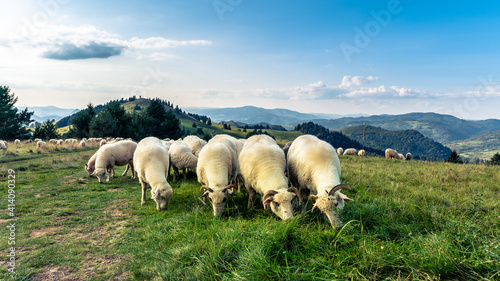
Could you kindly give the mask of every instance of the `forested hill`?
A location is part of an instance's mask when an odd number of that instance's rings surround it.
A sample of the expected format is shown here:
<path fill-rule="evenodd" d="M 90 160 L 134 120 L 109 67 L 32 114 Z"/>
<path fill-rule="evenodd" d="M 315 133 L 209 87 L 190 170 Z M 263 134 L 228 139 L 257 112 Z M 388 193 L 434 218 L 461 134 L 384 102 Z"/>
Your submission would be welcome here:
<path fill-rule="evenodd" d="M 384 150 L 387 148 L 392 148 L 403 154 L 410 152 L 415 158 L 425 160 L 443 160 L 447 158 L 451 152 L 450 148 L 446 147 L 439 143 L 427 137 L 426 137 L 416 130 L 402 130 L 396 131 L 386 130 L 382 128 L 373 126 L 366 126 L 365 139 L 363 142 L 363 135 L 364 125 L 345 128 L 340 130 L 343 134 L 357 141 L 362 145 L 370 146 L 377 149 Z"/>
<path fill-rule="evenodd" d="M 363 149 L 367 152 L 370 153 L 376 154 L 381 156 L 385 153 L 379 149 L 375 149 L 366 145 L 361 144 L 357 141 L 350 138 L 346 136 L 340 132 L 330 130 L 320 125 L 310 122 L 301 124 L 297 125 L 294 130 L 299 131 L 305 134 L 309 134 L 314 135 L 323 140 L 329 143 L 336 148 L 342 147 L 344 150 L 348 148 Z"/>

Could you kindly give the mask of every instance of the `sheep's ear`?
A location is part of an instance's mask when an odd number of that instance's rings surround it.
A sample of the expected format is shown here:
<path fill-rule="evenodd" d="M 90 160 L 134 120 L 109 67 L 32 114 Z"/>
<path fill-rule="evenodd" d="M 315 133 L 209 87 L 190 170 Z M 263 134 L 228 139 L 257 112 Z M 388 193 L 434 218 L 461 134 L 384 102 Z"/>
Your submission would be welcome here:
<path fill-rule="evenodd" d="M 310 195 L 310 199 L 313 204 L 314 204 L 314 200 L 318 198 L 318 196 L 314 195 Z"/>
<path fill-rule="evenodd" d="M 86 162 L 85 167 L 85 169 L 89 170 L 88 169 L 88 164 Z"/>
<path fill-rule="evenodd" d="M 207 190 L 205 191 L 213 192 L 213 191 L 210 187 L 203 185 L 200 189 L 200 191 Z"/>
<path fill-rule="evenodd" d="M 209 194 L 209 191 L 208 190 L 204 192 L 203 195 L 200 196 L 200 198 L 207 198 Z"/>
<path fill-rule="evenodd" d="M 235 195 L 234 192 L 230 189 L 228 189 L 227 192 L 229 195 Z"/>
<path fill-rule="evenodd" d="M 354 200 L 349 198 L 345 195 L 339 192 L 338 195 L 338 197 L 342 199 L 346 202 L 350 201 L 354 201 Z"/>
<path fill-rule="evenodd" d="M 273 196 L 271 196 L 267 198 L 263 203 L 263 205 L 265 205 L 269 204 L 274 200 Z"/>
<path fill-rule="evenodd" d="M 151 199 L 153 199 L 153 200 L 157 198 L 159 194 L 159 190 L 157 189 L 152 196 Z"/>
<path fill-rule="evenodd" d="M 91 174 L 90 176 L 94 176 L 96 172 L 96 170 L 94 170 Z"/>

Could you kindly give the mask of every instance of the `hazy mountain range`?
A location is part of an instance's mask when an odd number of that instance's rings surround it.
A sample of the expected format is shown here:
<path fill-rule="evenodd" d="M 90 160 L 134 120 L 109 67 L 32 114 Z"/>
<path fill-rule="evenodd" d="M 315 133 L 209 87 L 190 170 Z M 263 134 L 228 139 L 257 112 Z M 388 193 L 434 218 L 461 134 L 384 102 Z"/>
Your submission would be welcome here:
<path fill-rule="evenodd" d="M 35 106 L 31 107 L 32 106 L 28 107 L 28 111 L 33 111 L 34 113 L 35 114 L 31 117 L 36 121 L 42 123 L 48 120 L 48 119 L 58 121 L 63 118 L 74 113 L 79 111 L 81 109 L 73 109 L 61 108 L 53 106 Z M 27 107 L 18 107 L 18 110 L 23 110 Z"/>

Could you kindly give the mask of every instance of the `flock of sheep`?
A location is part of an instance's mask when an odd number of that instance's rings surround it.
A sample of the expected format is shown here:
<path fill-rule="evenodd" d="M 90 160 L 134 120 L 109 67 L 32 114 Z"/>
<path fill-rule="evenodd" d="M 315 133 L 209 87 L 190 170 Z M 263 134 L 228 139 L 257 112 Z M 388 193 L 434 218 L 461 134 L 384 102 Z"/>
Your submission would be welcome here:
<path fill-rule="evenodd" d="M 29 139 L 24 141 L 25 144 L 35 144 L 38 149 L 42 149 L 47 148 L 48 144 L 60 147 L 81 148 L 91 146 L 95 146 L 99 145 L 100 147 L 108 142 L 112 142 L 116 141 L 123 140 L 123 138 L 88 138 L 90 139 L 85 138 L 78 140 L 73 138 L 63 139 L 51 139 L 47 141 L 43 141 L 43 140 L 39 138 L 35 138 L 34 140 Z M 6 141 L 0 140 L 0 150 L 7 150 L 8 146 L 8 142 Z M 13 143 L 18 146 L 22 142 L 18 139 L 15 139 Z"/>
<path fill-rule="evenodd" d="M 329 144 L 311 135 L 302 135 L 282 149 L 273 138 L 266 135 L 256 135 L 246 139 L 238 139 L 225 134 L 216 136 L 207 142 L 195 136 L 189 136 L 175 141 L 167 139 L 163 140 L 153 137 L 148 137 L 137 143 L 130 140 L 122 140 L 101 146 L 84 166 L 89 176 L 96 176 L 101 184 L 107 175 L 107 182 L 114 171 L 114 166 L 128 166 L 123 175 L 130 170 L 133 178 L 137 177 L 142 187 L 141 205 L 146 204 L 146 190 L 150 188 L 151 199 L 155 201 L 157 210 L 166 210 L 174 191 L 167 180 L 172 167 L 174 173 L 173 180 L 180 178 L 180 171 L 184 171 L 184 179 L 188 168 L 196 172 L 198 181 L 201 185 L 200 191 L 201 197 L 211 202 L 214 216 L 221 216 L 229 195 L 234 195 L 244 185 L 248 195 L 248 207 L 252 207 L 258 192 L 265 210 L 269 209 L 280 218 L 285 220 L 293 217 L 293 208 L 299 203 L 305 206 L 310 197 L 313 202 L 313 211 L 317 209 L 323 212 L 333 226 L 338 225 L 337 209 L 343 209 L 345 201 L 352 201 L 340 191 L 351 187 L 340 183 L 341 168 L 337 151 Z"/>

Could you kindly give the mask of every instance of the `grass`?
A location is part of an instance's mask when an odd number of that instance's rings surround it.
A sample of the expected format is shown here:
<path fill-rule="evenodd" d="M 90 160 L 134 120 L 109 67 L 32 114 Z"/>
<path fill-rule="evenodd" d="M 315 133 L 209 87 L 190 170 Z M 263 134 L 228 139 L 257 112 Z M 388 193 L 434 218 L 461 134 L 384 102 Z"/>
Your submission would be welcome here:
<path fill-rule="evenodd" d="M 137 180 L 118 176 L 103 185 L 86 175 L 83 165 L 96 149 L 78 150 L 50 150 L 30 153 L 27 147 L 12 153 L 10 149 L 0 154 L 0 223 L 0 251 L 0 279 L 33 280 L 314 280 L 500 280 L 500 186 L 500 167 L 412 161 L 399 161 L 368 157 L 364 158 L 341 156 L 342 181 L 353 188 L 345 194 L 356 201 L 348 202 L 340 217 L 344 223 L 341 228 L 333 229 L 318 212 L 312 213 L 310 204 L 304 214 L 297 213 L 291 221 L 282 221 L 272 214 L 265 212 L 260 204 L 251 209 L 246 208 L 246 194 L 237 194 L 229 199 L 222 217 L 214 218 L 210 207 L 198 199 L 201 194 L 193 173 L 184 181 L 170 182 L 175 191 L 167 211 L 156 211 L 154 202 L 148 197 L 146 205 L 140 206 L 141 191 Z M 8 246 L 7 179 L 8 169 L 16 170 L 16 268 L 17 276 L 6 271 Z M 118 167 L 115 174 L 120 175 L 125 167 Z"/>

